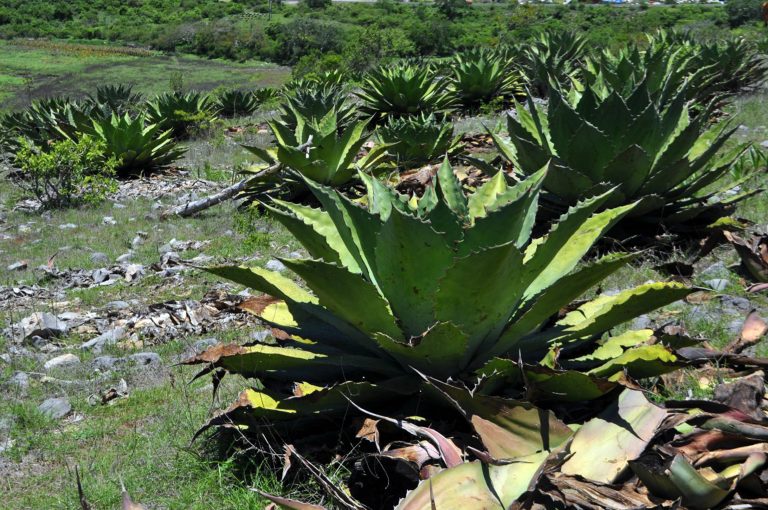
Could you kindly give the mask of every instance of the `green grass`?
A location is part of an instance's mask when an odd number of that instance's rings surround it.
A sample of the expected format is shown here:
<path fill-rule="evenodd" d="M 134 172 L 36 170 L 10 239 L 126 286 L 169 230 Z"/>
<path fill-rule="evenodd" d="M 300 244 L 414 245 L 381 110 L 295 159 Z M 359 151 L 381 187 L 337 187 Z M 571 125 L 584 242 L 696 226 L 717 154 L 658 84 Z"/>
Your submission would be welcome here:
<path fill-rule="evenodd" d="M 84 54 L 80 45 L 73 45 L 63 42 L 44 48 L 26 46 L 20 41 L 0 41 L 0 109 L 9 109 L 24 106 L 32 99 L 62 95 L 74 97 L 80 97 L 93 92 L 99 84 L 132 84 L 137 92 L 154 94 L 170 90 L 169 81 L 174 73 L 181 74 L 185 89 L 210 90 L 220 86 L 251 88 L 280 86 L 289 78 L 289 69 L 278 66 L 256 62 L 239 63 L 188 56 L 168 56 L 158 53 L 141 56 L 93 52 Z"/>

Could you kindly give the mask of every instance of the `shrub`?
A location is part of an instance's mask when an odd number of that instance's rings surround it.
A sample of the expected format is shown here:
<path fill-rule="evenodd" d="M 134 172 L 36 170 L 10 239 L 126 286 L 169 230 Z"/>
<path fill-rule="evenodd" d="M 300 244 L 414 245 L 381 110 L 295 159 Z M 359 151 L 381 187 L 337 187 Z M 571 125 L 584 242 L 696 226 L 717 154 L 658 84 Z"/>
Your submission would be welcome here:
<path fill-rule="evenodd" d="M 761 19 L 761 10 L 762 0 L 729 0 L 726 4 L 725 8 L 730 26 L 735 27 Z"/>
<path fill-rule="evenodd" d="M 15 162 L 24 174 L 15 183 L 25 191 L 32 194 L 45 208 L 58 208 L 84 204 L 96 203 L 104 199 L 107 194 L 116 190 L 116 182 L 113 177 L 117 163 L 114 157 L 105 158 L 105 147 L 103 143 L 85 135 L 76 141 L 67 139 L 62 141 L 53 142 L 48 150 L 44 151 L 28 140 L 21 139 L 15 157 Z"/>

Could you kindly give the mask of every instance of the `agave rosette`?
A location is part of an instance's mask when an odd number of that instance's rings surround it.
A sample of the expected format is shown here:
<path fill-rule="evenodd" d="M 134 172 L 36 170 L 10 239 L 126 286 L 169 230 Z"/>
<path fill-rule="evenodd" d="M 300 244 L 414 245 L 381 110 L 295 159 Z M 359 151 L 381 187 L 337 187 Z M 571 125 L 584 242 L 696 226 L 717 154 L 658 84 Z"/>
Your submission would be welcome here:
<path fill-rule="evenodd" d="M 581 91 L 573 89 L 567 94 L 553 88 L 546 110 L 529 101 L 527 109 L 517 104 L 517 116 L 508 116 L 509 142 L 494 135 L 494 139 L 502 155 L 524 174 L 531 174 L 548 161 L 552 160 L 552 169 L 543 185 L 556 209 L 575 204 L 580 198 L 608 188 L 614 189 L 604 206 L 611 207 L 638 201 L 639 205 L 630 214 L 633 224 L 642 228 L 658 229 L 660 224 L 671 230 L 694 231 L 713 224 L 732 213 L 737 203 L 759 190 L 725 194 L 743 183 L 738 181 L 712 191 L 712 184 L 719 183 L 746 149 L 744 143 L 728 149 L 725 145 L 734 130 L 723 124 L 710 126 L 707 114 L 691 115 L 683 88 L 663 107 L 653 99 L 645 80 L 629 94 L 588 87 Z"/>
<path fill-rule="evenodd" d="M 194 125 L 209 118 L 215 106 L 208 96 L 198 92 L 191 92 L 185 93 L 172 92 L 159 95 L 147 104 L 147 117 L 150 123 L 159 125 L 161 130 L 171 130 L 174 136 L 178 138 L 186 136 L 190 128 Z"/>
<path fill-rule="evenodd" d="M 233 424 L 257 429 L 264 424 L 297 426 L 304 420 L 338 420 L 353 403 L 380 412 L 394 409 L 406 417 L 420 400 L 403 397 L 423 393 L 451 401 L 475 401 L 461 384 L 475 386 L 475 396 L 533 397 L 535 401 L 585 401 L 613 392 L 625 378 L 655 376 L 677 367 L 675 353 L 646 329 L 605 337 L 605 333 L 627 320 L 680 299 L 691 291 L 679 283 L 650 283 L 612 295 L 600 295 L 559 316 L 561 310 L 633 258 L 628 254 L 611 254 L 584 266 L 577 265 L 596 240 L 635 206 L 631 204 L 596 212 L 610 198 L 610 193 L 587 199 L 568 211 L 545 237 L 533 239 L 531 233 L 546 169 L 511 187 L 500 173 L 467 198 L 447 161 L 440 168 L 435 182 L 419 200 L 401 196 L 374 179 L 363 176 L 369 191 L 362 208 L 334 190 L 306 181 L 324 210 L 281 201 L 266 206 L 302 243 L 312 258 L 304 260 L 286 259 L 282 262 L 305 282 L 306 288 L 281 274 L 256 267 L 216 267 L 208 271 L 265 293 L 244 306 L 280 334 L 278 344 L 216 346 L 187 362 L 207 365 L 201 374 L 220 369 L 261 380 L 263 387 L 245 390 L 233 406 L 210 421 L 208 426 Z M 539 425 L 540 416 L 530 404 L 502 398 L 505 407 L 518 408 Z M 476 411 L 480 418 L 493 421 L 501 418 L 488 409 Z M 456 386 L 439 383 L 451 379 Z"/>
<path fill-rule="evenodd" d="M 431 115 L 419 115 L 411 117 L 391 119 L 377 130 L 377 135 L 380 141 L 387 146 L 387 151 L 400 166 L 406 168 L 414 168 L 442 158 L 448 154 L 453 154 L 461 149 L 460 136 L 453 136 L 453 123 L 436 119 Z"/>
<path fill-rule="evenodd" d="M 437 77 L 432 67 L 424 65 L 399 64 L 382 67 L 368 74 L 361 85 L 361 90 L 355 93 L 363 101 L 359 110 L 378 121 L 391 117 L 398 117 L 421 114 L 440 113 L 452 110 L 455 106 L 455 100 L 449 90 L 449 84 L 447 80 Z"/>
<path fill-rule="evenodd" d="M 488 50 L 473 50 L 455 56 L 451 65 L 451 88 L 463 107 L 474 108 L 498 98 L 506 99 L 523 95 L 522 79 L 518 71 L 505 59 L 501 53 Z"/>

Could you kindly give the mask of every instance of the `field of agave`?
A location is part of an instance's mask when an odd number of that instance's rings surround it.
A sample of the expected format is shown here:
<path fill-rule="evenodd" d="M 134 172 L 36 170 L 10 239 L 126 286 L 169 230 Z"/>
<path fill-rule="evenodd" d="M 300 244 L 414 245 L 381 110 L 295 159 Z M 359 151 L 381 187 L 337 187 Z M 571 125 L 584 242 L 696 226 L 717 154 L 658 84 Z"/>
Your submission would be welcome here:
<path fill-rule="evenodd" d="M 755 320 L 735 343 L 719 351 L 675 328 L 627 329 L 625 324 L 651 311 L 705 292 L 676 281 L 652 282 L 608 294 L 601 285 L 615 271 L 651 256 L 683 266 L 728 242 L 737 250 L 754 293 L 768 289 L 768 235 L 733 214 L 738 203 L 761 192 L 751 184 L 767 167 L 761 149 L 735 142 L 727 113 L 729 102 L 740 92 L 762 86 L 768 73 L 763 57 L 741 40 L 700 43 L 682 34 L 662 32 L 619 52 L 588 48 L 577 35 L 545 33 L 530 47 L 471 51 L 446 61 L 405 62 L 381 68 L 351 84 L 338 72 L 292 82 L 284 90 L 228 91 L 216 97 L 172 92 L 146 101 L 125 87 L 105 87 L 85 101 L 48 100 L 2 118 L 5 151 L 13 153 L 22 136 L 44 151 L 55 141 L 90 136 L 102 141 L 121 178 L 156 171 L 177 162 L 189 133 L 213 117 L 246 117 L 265 104 L 277 105 L 268 125 L 275 145 L 246 148 L 259 159 L 236 186 L 244 205 L 268 212 L 300 242 L 310 257 L 280 259 L 293 276 L 259 267 L 217 266 L 206 271 L 258 291 L 241 306 L 270 328 L 271 336 L 256 342 L 215 346 L 184 362 L 212 375 L 214 390 L 228 373 L 243 376 L 250 385 L 230 407 L 217 413 L 197 434 L 213 429 L 283 467 L 295 479 L 312 477 L 326 496 L 327 508 L 408 510 L 588 508 L 760 508 L 768 504 L 768 430 L 763 403 L 765 360 L 743 352 L 766 333 L 768 324 Z M 680 369 L 716 365 L 755 382 L 763 390 L 723 401 L 663 401 L 665 376 Z M 462 117 L 504 112 L 506 130 L 487 125 L 488 134 L 469 139 L 455 129 Z M 328 478 L 321 465 L 342 463 L 350 474 L 343 487 Z M 265 494 L 280 508 L 321 509 L 326 507 Z"/>

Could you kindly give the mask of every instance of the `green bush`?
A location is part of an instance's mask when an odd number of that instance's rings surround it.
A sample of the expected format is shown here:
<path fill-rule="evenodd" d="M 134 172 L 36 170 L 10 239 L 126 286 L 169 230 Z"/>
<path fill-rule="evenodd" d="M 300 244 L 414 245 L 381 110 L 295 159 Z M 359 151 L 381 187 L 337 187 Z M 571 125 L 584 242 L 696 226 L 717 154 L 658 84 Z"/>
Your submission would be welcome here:
<path fill-rule="evenodd" d="M 59 208 L 101 202 L 108 193 L 116 191 L 117 185 L 113 178 L 118 161 L 113 157 L 105 158 L 105 144 L 85 135 L 74 141 L 69 139 L 52 143 L 50 149 L 44 151 L 26 139 L 21 139 L 15 157 L 15 163 L 23 173 L 15 182 L 21 189 L 35 197 L 46 208 Z"/>
<path fill-rule="evenodd" d="M 725 8 L 727 13 L 729 26 L 735 27 L 761 19 L 761 12 L 762 0 L 728 0 Z"/>

